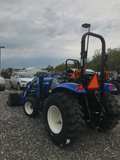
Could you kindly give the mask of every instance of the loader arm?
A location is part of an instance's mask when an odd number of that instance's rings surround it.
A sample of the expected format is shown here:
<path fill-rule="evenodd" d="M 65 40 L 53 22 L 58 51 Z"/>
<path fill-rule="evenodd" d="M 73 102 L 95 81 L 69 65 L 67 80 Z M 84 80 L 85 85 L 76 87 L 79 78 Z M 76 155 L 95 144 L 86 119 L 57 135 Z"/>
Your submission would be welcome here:
<path fill-rule="evenodd" d="M 35 77 L 31 82 L 27 83 L 27 85 L 22 94 L 21 95 L 22 105 L 23 103 L 26 98 L 32 96 L 30 95 L 35 95 L 36 97 L 43 98 L 44 96 L 44 91 L 42 85 L 43 87 L 43 77 L 39 75 L 40 76 Z M 33 84 L 36 84 L 34 88 L 32 88 Z"/>

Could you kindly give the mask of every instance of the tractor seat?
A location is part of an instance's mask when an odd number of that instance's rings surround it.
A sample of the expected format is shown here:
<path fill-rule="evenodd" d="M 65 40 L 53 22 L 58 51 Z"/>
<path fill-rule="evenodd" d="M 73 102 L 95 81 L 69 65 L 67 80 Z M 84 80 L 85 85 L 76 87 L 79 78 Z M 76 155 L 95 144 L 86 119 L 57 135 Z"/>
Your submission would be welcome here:
<path fill-rule="evenodd" d="M 51 90 L 55 88 L 55 87 L 61 83 L 65 82 L 65 80 L 62 76 L 58 76 L 58 77 L 51 79 L 49 85 L 49 90 Z"/>

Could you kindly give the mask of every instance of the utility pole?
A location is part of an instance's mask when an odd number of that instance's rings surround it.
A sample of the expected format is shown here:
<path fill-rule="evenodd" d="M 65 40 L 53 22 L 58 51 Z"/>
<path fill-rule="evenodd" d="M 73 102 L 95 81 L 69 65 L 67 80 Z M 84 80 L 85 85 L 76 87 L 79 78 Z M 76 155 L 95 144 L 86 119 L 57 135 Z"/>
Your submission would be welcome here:
<path fill-rule="evenodd" d="M 2 70 L 1 65 L 1 48 L 6 48 L 4 46 L 0 46 L 0 72 Z"/>

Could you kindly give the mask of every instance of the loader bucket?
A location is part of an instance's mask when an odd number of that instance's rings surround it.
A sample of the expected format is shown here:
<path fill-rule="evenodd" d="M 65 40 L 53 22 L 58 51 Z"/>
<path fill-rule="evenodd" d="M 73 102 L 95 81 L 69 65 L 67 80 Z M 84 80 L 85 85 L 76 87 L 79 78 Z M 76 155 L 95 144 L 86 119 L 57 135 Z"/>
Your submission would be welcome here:
<path fill-rule="evenodd" d="M 7 104 L 10 106 L 18 106 L 22 105 L 21 100 L 21 93 L 9 93 Z"/>

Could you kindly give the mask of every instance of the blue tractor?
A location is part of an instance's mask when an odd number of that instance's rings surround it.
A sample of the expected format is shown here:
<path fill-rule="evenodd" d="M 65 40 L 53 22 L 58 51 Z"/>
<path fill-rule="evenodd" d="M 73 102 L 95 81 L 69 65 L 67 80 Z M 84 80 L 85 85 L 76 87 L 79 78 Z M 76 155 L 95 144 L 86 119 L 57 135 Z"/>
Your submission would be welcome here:
<path fill-rule="evenodd" d="M 107 60 L 107 56 L 105 53 L 105 42 L 104 38 L 100 35 L 91 32 L 87 32 L 82 36 L 81 43 L 81 69 L 76 69 L 73 77 L 67 75 L 67 67 L 66 68 L 66 74 L 62 76 L 59 76 L 55 78 L 51 77 L 46 78 L 42 76 L 38 75 L 35 79 L 28 83 L 26 88 L 21 95 L 21 99 L 23 107 L 25 114 L 29 117 L 35 117 L 41 110 L 44 115 L 45 124 L 48 134 L 53 142 L 58 145 L 67 145 L 75 141 L 80 134 L 84 129 L 85 122 L 86 123 L 93 128 L 99 131 L 106 131 L 111 129 L 115 127 L 118 122 L 119 116 L 119 107 L 116 100 L 114 98 L 109 92 L 116 92 L 117 90 L 113 84 L 105 83 L 105 61 Z M 98 74 L 94 73 L 86 74 L 85 64 L 87 56 L 87 51 L 85 51 L 85 40 L 87 35 L 95 37 L 100 39 L 102 44 L 101 71 L 100 78 L 98 78 Z M 67 60 L 65 65 L 67 66 Z"/>

